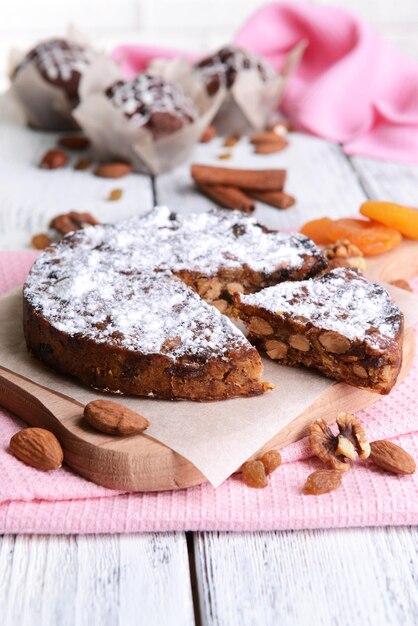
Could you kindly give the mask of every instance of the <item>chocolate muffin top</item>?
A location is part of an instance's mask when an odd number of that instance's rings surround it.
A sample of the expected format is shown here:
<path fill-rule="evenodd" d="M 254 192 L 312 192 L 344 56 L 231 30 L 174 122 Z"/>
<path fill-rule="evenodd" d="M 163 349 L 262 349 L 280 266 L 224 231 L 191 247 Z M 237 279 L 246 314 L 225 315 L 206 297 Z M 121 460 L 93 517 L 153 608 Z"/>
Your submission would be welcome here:
<path fill-rule="evenodd" d="M 180 87 L 160 77 L 150 75 L 142 72 L 130 81 L 118 81 L 108 87 L 105 93 L 115 107 L 121 110 L 126 117 L 130 119 L 135 126 L 147 128 L 155 138 L 168 135 L 193 122 L 198 118 L 198 112 L 192 100 L 186 96 Z"/>
<path fill-rule="evenodd" d="M 195 66 L 201 74 L 209 95 L 214 95 L 218 90 L 222 86 L 230 89 L 234 83 L 238 74 L 243 71 L 252 70 L 256 70 L 263 82 L 267 82 L 276 76 L 274 69 L 259 56 L 252 52 L 244 49 L 232 46 L 221 48 L 221 49 L 214 54 L 203 59 Z"/>
<path fill-rule="evenodd" d="M 69 99 L 76 102 L 78 101 L 78 90 L 80 79 L 85 69 L 91 61 L 92 57 L 92 51 L 80 45 L 64 39 L 52 39 L 41 43 L 29 51 L 14 72 L 15 77 L 19 74 L 21 70 L 29 65 L 33 65 L 45 80 L 55 86 L 63 89 L 66 93 Z"/>

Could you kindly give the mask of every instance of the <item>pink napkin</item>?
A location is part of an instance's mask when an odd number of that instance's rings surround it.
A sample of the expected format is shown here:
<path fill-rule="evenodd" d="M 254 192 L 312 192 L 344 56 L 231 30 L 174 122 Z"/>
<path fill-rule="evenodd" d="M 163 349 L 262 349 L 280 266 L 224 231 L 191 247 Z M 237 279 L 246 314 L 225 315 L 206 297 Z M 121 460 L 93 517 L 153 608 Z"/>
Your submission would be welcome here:
<path fill-rule="evenodd" d="M 260 491 L 247 488 L 238 477 L 232 477 L 217 489 L 204 485 L 186 490 L 149 494 L 124 494 L 97 486 L 65 468 L 47 473 L 27 467 L 8 453 L 9 438 L 25 424 L 2 409 L 0 417 L 0 533 L 90 533 L 180 530 L 257 530 L 417 524 L 418 520 L 418 474 L 406 477 L 388 475 L 375 468 L 371 471 L 366 465 L 356 466 L 344 478 L 343 487 L 334 493 L 317 498 L 302 496 L 300 492 L 308 474 L 321 465 L 311 456 L 305 439 L 283 449 L 284 464 L 270 479 L 269 487 Z M 418 383 L 418 356 L 409 375 L 395 391 L 359 413 L 371 439 L 390 437 L 418 459 L 418 401 L 416 394 Z M 0 293 L 22 284 L 34 257 L 34 253 L 0 252 Z"/>
<path fill-rule="evenodd" d="M 407 163 L 418 163 L 418 68 L 358 17 L 342 8 L 298 3 L 272 3 L 260 9 L 245 23 L 235 38 L 235 43 L 253 50 L 264 56 L 276 69 L 280 69 L 286 55 L 293 46 L 303 39 L 308 45 L 301 62 L 289 83 L 281 108 L 298 129 L 344 144 L 344 150 L 348 153 Z M 175 51 L 132 45 L 117 47 L 113 56 L 122 63 L 124 69 L 131 75 L 145 68 L 148 62 L 155 56 L 172 57 Z"/>

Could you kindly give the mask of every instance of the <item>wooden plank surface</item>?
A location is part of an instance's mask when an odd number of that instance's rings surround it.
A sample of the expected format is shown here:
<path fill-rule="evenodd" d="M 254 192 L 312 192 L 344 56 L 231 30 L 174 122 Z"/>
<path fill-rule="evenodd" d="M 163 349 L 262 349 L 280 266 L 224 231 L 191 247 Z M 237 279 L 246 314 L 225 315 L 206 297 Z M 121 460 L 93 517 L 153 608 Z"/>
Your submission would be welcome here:
<path fill-rule="evenodd" d="M 147 211 L 153 206 L 152 187 L 149 177 L 135 173 L 122 179 L 112 180 L 95 177 L 91 171 L 75 171 L 73 167 L 76 161 L 91 156 L 89 151 L 68 153 L 70 158 L 69 164 L 64 168 L 56 170 L 41 170 L 38 165 L 45 152 L 56 147 L 56 139 L 63 134 L 49 133 L 31 130 L 12 122 L 3 96 L 0 95 L 0 152 L 2 156 L 0 172 L 0 250 L 29 248 L 31 237 L 38 232 L 45 232 L 51 219 L 57 215 L 71 211 L 89 212 L 101 222 L 116 221 L 134 214 Z M 120 188 L 124 191 L 121 200 L 112 202 L 107 200 L 110 190 Z"/>
<path fill-rule="evenodd" d="M 195 551 L 202 626 L 296 626 L 307 625 L 370 626 L 383 625 L 388 626 L 415 625 L 418 613 L 418 596 L 417 575 L 418 569 L 417 528 L 381 528 L 372 530 L 364 529 L 233 534 L 229 533 L 197 533 L 195 537 Z"/>
<path fill-rule="evenodd" d="M 418 166 L 396 164 L 363 157 L 352 157 L 351 162 L 359 177 L 360 182 L 368 196 L 373 199 L 393 201 L 399 203 L 403 203 L 414 207 L 418 207 Z"/>
<path fill-rule="evenodd" d="M 195 624 L 189 576 L 189 567 L 185 535 L 181 533 L 98 536 L 39 536 L 3 537 L 0 541 L 0 623 L 4 626 L 107 626 L 133 626 L 139 624 L 150 626 L 190 626 Z"/>

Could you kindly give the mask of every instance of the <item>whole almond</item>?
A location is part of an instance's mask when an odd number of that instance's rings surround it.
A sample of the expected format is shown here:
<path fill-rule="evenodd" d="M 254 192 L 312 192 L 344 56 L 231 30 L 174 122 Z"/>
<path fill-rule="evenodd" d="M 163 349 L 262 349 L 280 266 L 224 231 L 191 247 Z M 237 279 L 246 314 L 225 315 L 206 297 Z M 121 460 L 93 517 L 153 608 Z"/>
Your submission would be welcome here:
<path fill-rule="evenodd" d="M 139 414 L 120 404 L 107 400 L 96 400 L 87 404 L 84 409 L 84 419 L 94 428 L 109 435 L 132 435 L 142 433 L 149 425 L 148 420 Z"/>
<path fill-rule="evenodd" d="M 97 167 L 94 173 L 97 176 L 105 178 L 120 178 L 132 173 L 133 169 L 131 165 L 127 163 L 123 162 L 109 162 L 101 165 Z"/>
<path fill-rule="evenodd" d="M 57 438 L 50 431 L 40 428 L 26 428 L 16 433 L 11 439 L 9 447 L 12 454 L 18 459 L 27 465 L 43 471 L 61 468 L 63 460 L 63 450 Z"/>
<path fill-rule="evenodd" d="M 216 135 L 216 130 L 214 126 L 209 125 L 205 130 L 200 138 L 200 142 L 202 143 L 206 143 L 214 139 Z"/>
<path fill-rule="evenodd" d="M 320 495 L 328 493 L 335 490 L 340 487 L 342 479 L 342 472 L 334 469 L 330 470 L 325 469 L 316 471 L 310 474 L 307 479 L 303 489 L 303 494 L 308 495 Z"/>
<path fill-rule="evenodd" d="M 64 136 L 60 138 L 58 142 L 61 146 L 70 150 L 76 151 L 80 151 L 86 149 L 90 145 L 90 141 L 87 137 L 79 135 L 67 135 L 69 136 Z"/>
<path fill-rule="evenodd" d="M 413 474 L 416 469 L 416 463 L 413 457 L 399 446 L 387 440 L 380 440 L 370 443 L 371 451 L 369 458 L 374 464 L 389 472 L 397 474 Z"/>
<path fill-rule="evenodd" d="M 58 169 L 62 167 L 68 162 L 68 157 L 64 151 L 58 149 L 54 149 L 49 151 L 45 153 L 40 163 L 40 167 L 44 169 Z"/>

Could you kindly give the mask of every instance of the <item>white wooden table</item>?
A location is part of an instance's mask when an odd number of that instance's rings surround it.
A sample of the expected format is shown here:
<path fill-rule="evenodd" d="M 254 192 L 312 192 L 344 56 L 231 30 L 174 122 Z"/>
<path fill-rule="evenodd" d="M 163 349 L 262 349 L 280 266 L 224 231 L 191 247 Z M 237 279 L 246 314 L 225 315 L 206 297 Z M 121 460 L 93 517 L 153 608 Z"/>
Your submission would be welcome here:
<path fill-rule="evenodd" d="M 234 534 L 207 532 L 100 536 L 5 536 L 0 539 L 0 626 L 108 626 L 155 625 L 280 626 L 329 625 L 409 625 L 418 624 L 418 539 L 415 527 Z M 104 222 L 149 209 L 155 200 L 178 210 L 203 210 L 212 204 L 193 192 L 187 165 L 154 181 L 135 175 L 117 182 L 97 179 L 87 173 L 74 171 L 40 172 L 35 166 L 44 150 L 53 145 L 53 137 L 0 124 L 0 248 L 25 248 L 33 233 L 44 230 L 51 216 L 70 210 L 90 211 Z M 288 192 L 297 195 L 297 207 L 282 212 L 263 206 L 256 213 L 259 219 L 277 227 L 297 226 L 311 217 L 355 215 L 361 201 L 368 196 L 418 205 L 418 167 L 406 167 L 359 158 L 348 159 L 337 146 L 315 138 L 292 133 L 290 147 L 281 154 L 264 157 L 252 155 L 248 145 L 236 146 L 231 166 L 283 166 L 289 168 Z M 221 144 L 198 145 L 192 160 L 216 164 Z M 122 201 L 109 203 L 105 197 L 113 187 L 125 188 Z"/>

